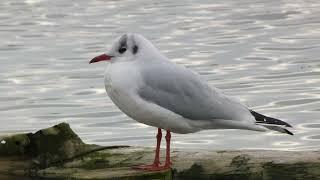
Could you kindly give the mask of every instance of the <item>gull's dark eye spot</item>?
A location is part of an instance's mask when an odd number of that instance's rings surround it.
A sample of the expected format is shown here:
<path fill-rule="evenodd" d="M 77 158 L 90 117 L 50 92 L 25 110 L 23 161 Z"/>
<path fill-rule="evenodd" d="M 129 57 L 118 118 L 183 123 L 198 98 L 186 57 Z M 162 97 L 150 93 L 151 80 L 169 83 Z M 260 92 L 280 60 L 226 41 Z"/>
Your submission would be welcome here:
<path fill-rule="evenodd" d="M 136 44 L 133 48 L 133 54 L 136 54 L 138 50 L 138 46 Z"/>
<path fill-rule="evenodd" d="M 118 50 L 120 54 L 123 54 L 127 49 L 124 47 L 122 47 Z"/>

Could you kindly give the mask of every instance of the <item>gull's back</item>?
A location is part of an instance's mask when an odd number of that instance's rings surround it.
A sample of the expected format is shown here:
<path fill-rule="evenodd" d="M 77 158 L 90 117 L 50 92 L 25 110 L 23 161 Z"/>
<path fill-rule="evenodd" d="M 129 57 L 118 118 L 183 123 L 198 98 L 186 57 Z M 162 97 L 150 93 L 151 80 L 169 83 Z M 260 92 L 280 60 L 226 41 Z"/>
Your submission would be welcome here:
<path fill-rule="evenodd" d="M 242 104 L 238 101 L 225 95 L 218 89 L 209 87 L 207 83 L 201 79 L 199 75 L 184 67 L 171 62 L 165 56 L 155 56 L 150 59 L 145 59 L 141 68 L 141 72 L 143 80 L 143 85 L 138 89 L 139 96 L 147 101 L 152 102 L 164 108 L 174 112 L 188 119 L 195 120 L 210 120 L 219 119 L 245 121 L 254 122 L 254 119 L 247 107 Z"/>

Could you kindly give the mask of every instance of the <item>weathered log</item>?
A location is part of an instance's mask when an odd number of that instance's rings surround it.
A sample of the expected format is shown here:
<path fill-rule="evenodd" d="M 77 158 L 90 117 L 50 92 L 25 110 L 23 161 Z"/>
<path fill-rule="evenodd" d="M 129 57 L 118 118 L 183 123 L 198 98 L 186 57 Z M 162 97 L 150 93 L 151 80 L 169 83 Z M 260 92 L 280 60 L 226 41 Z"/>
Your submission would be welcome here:
<path fill-rule="evenodd" d="M 306 152 L 298 151 L 272 151 L 254 150 L 232 151 L 184 151 L 183 149 L 172 152 L 173 162 L 173 166 L 172 170 L 157 172 L 148 172 L 136 170 L 130 167 L 137 165 L 153 162 L 153 148 L 132 147 L 122 146 L 103 147 L 94 145 L 88 145 L 82 142 L 80 138 L 71 130 L 68 124 L 63 123 L 53 127 L 39 131 L 34 134 L 22 134 L 5 137 L 0 138 L 0 178 L 3 179 L 10 177 L 32 177 L 60 179 L 78 179 L 80 180 L 89 179 L 177 179 L 181 180 L 190 179 L 261 179 L 265 180 L 278 179 L 284 180 L 288 179 L 320 179 L 320 153 L 317 151 L 310 151 Z"/>

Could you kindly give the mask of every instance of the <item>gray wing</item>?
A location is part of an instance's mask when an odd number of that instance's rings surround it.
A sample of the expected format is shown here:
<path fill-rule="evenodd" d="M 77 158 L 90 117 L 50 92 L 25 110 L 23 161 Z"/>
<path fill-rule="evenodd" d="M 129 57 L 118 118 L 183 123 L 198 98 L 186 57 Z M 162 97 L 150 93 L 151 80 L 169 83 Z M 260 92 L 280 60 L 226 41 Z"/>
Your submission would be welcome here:
<path fill-rule="evenodd" d="M 216 89 L 210 87 L 196 74 L 184 67 L 167 61 L 163 61 L 161 62 L 156 62 L 144 64 L 142 70 L 143 84 L 138 91 L 141 98 L 154 103 L 164 108 L 174 112 L 186 118 L 194 120 L 222 119 L 233 120 L 241 120 L 250 113 L 246 106 L 243 105 L 239 102 L 228 97 Z"/>

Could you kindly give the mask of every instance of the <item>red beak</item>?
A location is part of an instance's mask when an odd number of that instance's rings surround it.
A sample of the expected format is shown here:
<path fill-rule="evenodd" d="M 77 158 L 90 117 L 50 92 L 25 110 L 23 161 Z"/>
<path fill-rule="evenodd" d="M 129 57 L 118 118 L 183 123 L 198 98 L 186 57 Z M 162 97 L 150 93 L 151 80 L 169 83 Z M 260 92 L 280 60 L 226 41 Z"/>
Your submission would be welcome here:
<path fill-rule="evenodd" d="M 89 64 L 94 63 L 101 61 L 105 61 L 109 60 L 114 56 L 105 55 L 107 54 L 103 54 L 101 55 L 100 55 L 96 57 L 93 58 L 89 63 Z"/>

